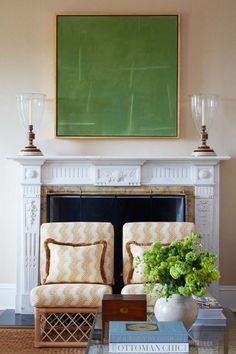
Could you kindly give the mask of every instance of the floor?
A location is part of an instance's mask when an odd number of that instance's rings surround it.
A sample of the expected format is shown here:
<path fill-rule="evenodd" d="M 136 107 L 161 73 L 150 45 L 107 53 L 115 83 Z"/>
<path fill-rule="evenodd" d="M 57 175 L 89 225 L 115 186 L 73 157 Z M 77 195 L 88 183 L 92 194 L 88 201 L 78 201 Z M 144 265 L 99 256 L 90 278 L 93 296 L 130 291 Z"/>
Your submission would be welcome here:
<path fill-rule="evenodd" d="M 14 309 L 7 309 L 5 310 L 0 312 L 0 329 L 1 327 L 8 328 L 34 328 L 34 315 L 32 315 L 16 314 Z"/>

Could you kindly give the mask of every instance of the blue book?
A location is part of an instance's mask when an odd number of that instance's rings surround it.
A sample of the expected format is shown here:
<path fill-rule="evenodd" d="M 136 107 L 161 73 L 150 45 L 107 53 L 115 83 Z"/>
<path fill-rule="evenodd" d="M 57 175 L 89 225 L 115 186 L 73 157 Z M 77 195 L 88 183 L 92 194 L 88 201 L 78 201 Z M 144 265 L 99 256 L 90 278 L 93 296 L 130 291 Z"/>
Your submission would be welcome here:
<path fill-rule="evenodd" d="M 188 333 L 186 329 L 181 321 L 161 321 L 157 322 L 133 321 L 109 321 L 109 343 L 188 343 Z"/>

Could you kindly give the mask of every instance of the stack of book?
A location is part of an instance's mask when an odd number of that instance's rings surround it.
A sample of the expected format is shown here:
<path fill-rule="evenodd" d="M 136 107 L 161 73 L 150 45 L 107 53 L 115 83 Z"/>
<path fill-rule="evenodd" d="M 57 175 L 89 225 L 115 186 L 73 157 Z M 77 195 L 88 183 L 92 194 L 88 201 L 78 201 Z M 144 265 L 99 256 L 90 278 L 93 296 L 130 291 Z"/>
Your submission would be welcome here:
<path fill-rule="evenodd" d="M 169 353 L 189 353 L 188 333 L 181 321 L 171 321 L 173 322 L 165 321 L 154 322 L 132 321 L 111 321 L 109 325 L 109 352 L 116 353 Z"/>
<path fill-rule="evenodd" d="M 195 320 L 194 326 L 225 326 L 226 324 L 226 318 L 223 312 L 223 308 L 222 306 L 214 297 L 210 296 L 205 296 L 207 297 L 194 297 L 197 302 L 199 306 L 198 316 L 196 322 Z"/>

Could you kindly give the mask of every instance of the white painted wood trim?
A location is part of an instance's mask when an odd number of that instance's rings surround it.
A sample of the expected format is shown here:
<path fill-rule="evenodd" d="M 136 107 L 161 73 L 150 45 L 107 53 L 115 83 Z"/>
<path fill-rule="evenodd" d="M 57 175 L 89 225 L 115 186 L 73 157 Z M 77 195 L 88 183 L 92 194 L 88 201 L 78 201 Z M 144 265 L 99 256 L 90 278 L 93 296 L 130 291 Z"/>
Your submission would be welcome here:
<path fill-rule="evenodd" d="M 228 156 L 200 156 L 196 157 L 190 156 L 145 156 L 138 157 L 130 156 L 102 156 L 90 155 L 92 156 L 86 155 L 63 155 L 57 156 L 59 155 L 35 156 L 26 156 L 18 155 L 16 156 L 9 156 L 8 159 L 17 161 L 21 164 L 31 164 L 34 160 L 34 164 L 41 165 L 46 161 L 65 161 L 69 162 L 73 161 L 90 162 L 100 162 L 109 164 L 112 162 L 116 162 L 125 161 L 129 164 L 133 162 L 135 165 L 139 161 L 156 161 L 154 162 L 161 161 L 177 161 L 183 162 L 181 161 L 194 162 L 206 162 L 206 163 L 210 161 L 216 164 L 224 160 L 228 160 L 231 158 Z"/>
<path fill-rule="evenodd" d="M 19 240 L 18 247 L 18 258 L 17 263 L 18 269 L 16 293 L 16 313 L 32 313 L 33 309 L 29 301 L 30 290 L 38 284 L 38 270 L 39 256 L 38 251 L 40 216 L 41 185 L 48 186 L 52 185 L 65 186 L 75 185 L 80 186 L 116 186 L 149 186 L 193 186 L 195 195 L 195 223 L 198 232 L 207 236 L 207 246 L 218 255 L 219 247 L 219 162 L 231 159 L 229 156 L 215 156 L 201 157 L 183 156 L 137 157 L 107 156 L 17 156 L 8 158 L 15 160 L 20 164 L 21 176 L 19 186 L 19 200 L 18 213 L 19 225 L 17 239 Z M 211 288 L 212 295 L 219 298 L 219 285 L 216 281 Z"/>
<path fill-rule="evenodd" d="M 16 286 L 16 284 L 1 283 L 0 286 L 0 310 L 3 309 L 14 309 L 15 307 Z"/>

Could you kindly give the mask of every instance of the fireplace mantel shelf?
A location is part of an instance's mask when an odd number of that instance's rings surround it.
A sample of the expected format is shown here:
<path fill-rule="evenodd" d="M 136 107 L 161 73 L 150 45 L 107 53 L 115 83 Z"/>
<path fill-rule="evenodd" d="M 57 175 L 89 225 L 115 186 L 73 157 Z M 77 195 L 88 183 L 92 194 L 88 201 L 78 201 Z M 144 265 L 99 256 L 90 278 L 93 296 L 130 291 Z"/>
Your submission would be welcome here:
<path fill-rule="evenodd" d="M 16 304 L 16 313 L 33 313 L 29 298 L 30 290 L 38 284 L 39 242 L 39 231 L 41 218 L 42 188 L 50 188 L 54 191 L 68 188 L 73 189 L 89 188 L 94 191 L 107 190 L 118 187 L 124 188 L 126 192 L 130 190 L 140 191 L 140 188 L 164 189 L 168 192 L 174 186 L 182 187 L 189 186 L 193 189 L 195 214 L 194 216 L 197 232 L 207 236 L 205 246 L 219 256 L 219 166 L 222 161 L 230 160 L 230 156 L 213 156 L 205 157 L 183 156 L 81 156 L 74 155 L 40 156 L 24 156 L 18 155 L 7 158 L 19 163 L 20 174 L 19 183 L 19 202 L 18 213 L 19 225 L 17 238 L 19 242 Z M 218 297 L 218 285 L 216 281 L 211 290 L 213 296 Z"/>
<path fill-rule="evenodd" d="M 8 157 L 8 159 L 14 160 L 18 162 L 23 165 L 32 164 L 32 163 L 41 165 L 48 161 L 68 161 L 66 162 L 75 161 L 79 162 L 102 163 L 116 163 L 120 162 L 135 163 L 142 163 L 150 161 L 163 162 L 174 162 L 178 163 L 182 162 L 199 163 L 197 162 L 205 163 L 216 164 L 222 161 L 231 159 L 229 156 L 201 156 L 197 157 L 193 156 L 142 156 L 138 157 L 132 156 L 114 156 L 80 155 L 53 155 L 33 156 L 29 156 L 17 155 Z"/>

